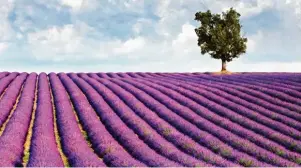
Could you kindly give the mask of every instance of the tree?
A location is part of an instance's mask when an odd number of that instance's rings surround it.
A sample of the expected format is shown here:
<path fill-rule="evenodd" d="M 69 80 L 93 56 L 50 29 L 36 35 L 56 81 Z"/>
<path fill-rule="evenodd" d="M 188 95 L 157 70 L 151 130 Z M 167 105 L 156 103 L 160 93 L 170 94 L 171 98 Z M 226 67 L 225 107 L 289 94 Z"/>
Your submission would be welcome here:
<path fill-rule="evenodd" d="M 201 22 L 201 26 L 195 29 L 195 31 L 198 37 L 198 45 L 201 49 L 201 52 L 203 55 L 207 53 L 214 59 L 221 59 L 222 63 L 222 72 L 226 71 L 226 63 L 232 61 L 233 58 L 238 58 L 241 54 L 246 53 L 246 46 L 247 38 L 241 37 L 240 32 L 242 27 L 239 22 L 240 14 L 232 8 L 229 10 L 220 14 L 212 14 L 210 10 L 207 10 L 207 12 L 197 12 L 195 15 L 195 20 Z"/>

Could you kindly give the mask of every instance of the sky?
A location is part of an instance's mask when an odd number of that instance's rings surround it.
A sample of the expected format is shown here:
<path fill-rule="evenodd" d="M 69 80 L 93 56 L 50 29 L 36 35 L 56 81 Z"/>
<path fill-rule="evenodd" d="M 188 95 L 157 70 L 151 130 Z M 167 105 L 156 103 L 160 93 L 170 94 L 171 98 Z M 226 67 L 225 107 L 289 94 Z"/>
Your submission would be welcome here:
<path fill-rule="evenodd" d="M 197 38 L 194 29 L 201 24 L 193 19 L 196 12 L 210 10 L 215 13 L 220 13 L 233 7 L 241 14 L 242 34 L 248 38 L 247 53 L 242 55 L 228 64 L 228 70 L 235 72 L 301 72 L 301 0 L 0 0 L 0 71 L 39 72 L 205 72 L 219 71 L 221 67 L 221 60 L 212 59 L 208 54 L 202 55 L 200 49 L 197 45 Z"/>

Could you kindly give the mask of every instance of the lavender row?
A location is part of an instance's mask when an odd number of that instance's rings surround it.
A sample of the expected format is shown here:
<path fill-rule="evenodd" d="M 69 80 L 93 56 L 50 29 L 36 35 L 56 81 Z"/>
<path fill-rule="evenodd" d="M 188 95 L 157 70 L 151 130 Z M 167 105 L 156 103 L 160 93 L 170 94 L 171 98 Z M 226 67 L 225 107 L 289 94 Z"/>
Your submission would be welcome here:
<path fill-rule="evenodd" d="M 261 77 L 276 78 L 281 78 L 285 80 L 298 80 L 298 77 L 300 81 L 301 74 L 299 73 L 292 74 L 278 73 L 279 74 L 269 73 L 258 74 L 252 73 L 246 73 L 242 74 L 238 73 L 233 75 L 237 75 L 245 76 L 256 77 Z"/>
<path fill-rule="evenodd" d="M 102 78 L 111 78 L 105 73 L 99 73 L 99 76 Z"/>
<path fill-rule="evenodd" d="M 196 80 L 198 81 L 203 80 L 215 82 L 222 85 L 227 85 L 227 87 L 231 87 L 253 95 L 257 97 L 265 99 L 269 99 L 269 101 L 277 105 L 283 106 L 297 113 L 301 114 L 301 110 L 300 103 L 298 98 L 295 98 L 285 93 L 281 92 L 274 88 L 274 90 L 266 88 L 267 87 L 262 87 L 250 84 L 245 84 L 244 81 L 239 82 L 237 81 L 229 81 L 224 77 L 220 77 L 220 79 L 218 79 L 218 77 L 207 76 L 203 76 Z"/>
<path fill-rule="evenodd" d="M 185 88 L 194 89 L 196 88 L 192 88 L 190 85 L 189 87 L 186 83 L 185 85 L 182 86 L 187 86 L 187 87 Z M 192 87 L 197 87 L 201 85 L 195 85 Z M 169 83 L 170 81 L 170 80 L 169 78 L 168 80 L 165 81 Z M 158 77 L 154 78 L 154 79 L 158 79 L 156 78 Z M 179 82 L 176 83 L 179 84 Z M 144 77 L 143 79 L 145 79 Z M 210 95 L 209 97 L 211 97 Z M 208 83 L 208 85 L 209 85 L 209 84 Z M 210 85 L 211 85 L 211 84 L 210 83 Z M 169 87 L 169 86 L 168 85 L 168 87 Z M 203 89 L 203 86 L 202 87 Z"/>
<path fill-rule="evenodd" d="M 216 165 L 223 166 L 236 166 L 232 163 L 214 155 L 214 154 L 207 149 L 200 146 L 194 141 L 187 137 L 182 134 L 165 122 L 160 118 L 156 115 L 141 102 L 132 95 L 117 85 L 107 80 L 100 79 L 99 81 L 122 99 L 133 111 L 127 114 L 130 119 L 134 120 L 139 123 L 134 127 L 138 127 L 138 134 L 149 144 L 155 147 L 159 145 L 161 153 L 166 153 L 167 156 L 172 154 L 175 160 L 176 160 L 187 166 L 194 166 L 198 165 L 203 167 L 208 165 L 204 162 L 198 160 L 180 151 L 173 146 L 168 143 L 171 143 L 160 137 L 162 136 L 173 143 L 176 146 L 185 152 L 193 155 L 199 158 L 205 159 L 207 162 L 212 163 Z M 141 119 L 135 116 L 135 112 L 137 114 Z M 208 158 L 212 158 L 212 160 L 209 160 L 205 157 L 208 156 Z M 200 152 L 202 151 L 206 152 L 205 154 Z M 191 147 L 186 146 L 189 144 Z M 146 125 L 149 124 L 150 126 Z"/>
<path fill-rule="evenodd" d="M 120 73 L 118 74 L 119 78 L 131 78 L 131 76 L 130 76 L 126 73 Z M 98 75 L 96 74 L 89 74 L 92 75 Z"/>
<path fill-rule="evenodd" d="M 284 88 L 296 90 L 300 89 L 300 87 L 298 87 L 298 83 L 291 82 L 293 83 L 292 85 L 289 81 L 288 83 L 286 81 L 277 79 L 277 78 L 267 76 L 263 78 L 263 77 L 251 75 L 243 75 L 237 74 L 235 75 L 227 76 L 228 79 L 236 79 L 236 78 L 244 80 L 251 80 L 253 82 L 257 82 L 261 84 L 265 84 L 272 85 L 279 87 L 283 87 Z M 289 82 L 291 84 L 288 84 Z"/>
<path fill-rule="evenodd" d="M 140 89 L 132 89 L 136 87 L 134 87 L 128 84 L 118 80 L 111 80 L 131 92 L 136 95 L 138 99 L 141 101 L 151 109 L 160 115 L 160 117 L 161 117 L 170 122 L 183 132 L 194 138 L 197 141 L 202 142 L 202 145 L 204 145 L 214 151 L 231 160 L 236 160 L 237 163 L 242 162 L 240 161 L 247 160 L 252 161 L 254 165 L 263 165 L 265 164 L 261 163 L 247 155 L 239 152 L 233 151 L 233 149 L 225 144 L 214 137 L 211 137 L 212 135 L 206 135 L 207 133 L 201 131 L 196 127 L 189 122 L 186 121 L 181 118 L 168 109 L 162 104 L 142 91 L 136 91 Z M 122 77 L 127 77 L 127 75 L 126 74 L 122 74 L 121 73 Z M 145 97 L 149 97 L 154 100 L 155 101 L 150 101 L 151 100 Z M 206 140 L 208 136 L 213 139 L 210 139 Z M 212 141 L 217 141 L 213 144 Z M 205 134 L 203 137 L 200 135 Z"/>
<path fill-rule="evenodd" d="M 185 106 L 189 105 L 189 100 L 184 97 L 185 96 L 177 95 L 175 91 L 172 95 L 165 96 L 159 92 L 153 89 L 151 92 L 149 89 L 147 93 L 155 97 L 163 103 L 169 108 L 176 112 L 183 117 L 184 117 L 191 122 L 195 124 L 200 128 L 209 131 L 221 139 L 225 142 L 238 149 L 254 156 L 269 163 L 282 165 L 285 164 L 290 165 L 290 164 L 294 165 L 293 163 L 285 160 L 277 156 L 272 153 L 265 150 L 246 140 L 239 137 L 223 128 L 219 127 L 205 119 L 201 118 L 188 108 Z M 132 81 L 126 80 L 128 82 L 135 85 L 136 87 L 140 87 L 146 89 L 143 91 L 147 91 L 145 86 L 143 86 L 142 82 L 136 83 Z M 210 111 L 195 103 L 198 107 L 193 110 L 195 110 L 210 113 Z M 170 98 L 171 97 L 174 99 L 178 99 L 178 101 L 175 101 Z M 162 86 L 160 90 L 161 91 L 165 89 Z M 186 101 L 179 102 L 181 99 Z M 152 84 L 153 88 L 155 84 Z M 157 90 L 160 87 L 156 87 Z M 201 100 L 205 102 L 205 99 Z M 194 103 L 191 100 L 190 103 Z M 183 106 L 180 104 L 186 104 Z M 172 92 L 171 90 L 168 91 Z"/>
<path fill-rule="evenodd" d="M 11 73 L 11 74 L 1 79 L 0 80 L 0 95 L 1 95 L 3 94 L 5 90 L 9 85 L 18 75 L 18 73 Z"/>
<path fill-rule="evenodd" d="M 174 84 L 176 84 L 187 89 L 193 90 L 194 92 L 198 92 L 201 88 L 202 90 L 200 91 L 206 90 L 228 100 L 230 100 L 234 103 L 242 105 L 247 108 L 248 108 L 253 111 L 247 114 L 250 115 L 261 116 L 265 116 L 276 121 L 278 121 L 298 130 L 299 130 L 301 129 L 301 123 L 296 120 L 296 113 L 292 113 L 292 117 L 290 118 L 285 115 L 274 112 L 277 111 L 281 111 L 281 113 L 288 113 L 288 110 L 283 109 L 285 110 L 282 111 L 279 106 L 274 106 L 268 102 L 257 99 L 255 97 L 249 96 L 247 94 L 239 92 L 234 89 L 222 87 L 218 85 L 214 84 L 210 84 L 202 83 L 202 85 L 189 82 L 183 82 L 179 83 L 172 79 L 161 79 L 167 82 L 168 81 L 174 81 Z M 153 79 L 157 79 L 159 78 L 154 78 L 150 77 Z M 300 132 L 298 131 L 296 132 L 300 134 Z M 301 118 L 301 114 L 300 117 L 298 118 Z"/>
<path fill-rule="evenodd" d="M 268 83 L 272 82 L 279 86 L 282 86 L 290 88 L 299 90 L 300 92 L 301 84 L 298 82 L 290 81 L 285 78 L 279 77 L 275 76 L 277 77 L 271 77 L 267 76 L 261 77 L 263 76 L 253 76 L 247 75 L 249 76 L 244 75 L 244 76 L 241 77 L 251 77 L 253 79 L 260 80 L 258 81 Z M 266 81 L 268 82 L 265 82 Z"/>
<path fill-rule="evenodd" d="M 257 85 L 252 84 L 249 82 L 245 80 L 244 81 L 242 80 L 236 79 L 236 81 L 231 81 L 226 78 L 221 79 L 217 79 L 217 77 L 210 76 L 209 80 L 210 79 L 214 79 L 221 82 L 229 84 L 233 84 L 237 86 L 243 86 L 241 87 L 253 89 L 261 92 L 274 97 L 282 101 L 283 101 L 294 104 L 298 109 L 299 113 L 301 110 L 301 100 L 297 98 L 295 98 L 285 93 L 283 93 L 283 89 L 280 91 L 278 91 L 279 88 L 274 87 L 270 85 L 270 86 L 268 87 L 272 89 L 269 89 L 265 87 L 260 86 L 260 84 L 255 84 Z M 290 93 L 294 93 L 297 95 L 295 92 L 291 91 Z M 238 87 L 236 88 L 240 89 Z"/>
<path fill-rule="evenodd" d="M 52 104 L 49 84 L 48 81 L 47 76 L 44 72 L 39 75 L 37 104 L 34 123 L 30 149 L 30 157 L 27 166 L 32 167 L 46 167 L 44 166 L 50 167 L 54 166 L 55 167 L 63 167 L 64 164 L 57 147 L 54 131 L 54 123 L 53 125 L 54 120 Z"/>
<path fill-rule="evenodd" d="M 107 75 L 111 78 L 118 78 L 118 75 L 115 73 L 107 73 Z"/>
<path fill-rule="evenodd" d="M 0 80 L 6 76 L 10 74 L 7 72 L 1 72 L 0 75 Z"/>
<path fill-rule="evenodd" d="M 158 112 L 159 115 L 177 128 L 197 141 L 201 144 L 209 148 L 213 151 L 220 154 L 224 157 L 228 158 L 228 159 L 236 162 L 237 163 L 244 164 L 247 159 L 249 164 L 250 162 L 255 165 L 262 165 L 260 166 L 268 165 L 261 162 L 259 162 L 255 159 L 245 154 L 238 151 L 237 151 L 213 136 L 209 133 L 210 131 L 205 132 L 199 129 L 193 124 L 188 121 L 185 120 L 176 114 L 165 107 L 164 106 L 165 104 L 160 106 L 160 104 L 156 103 L 155 105 L 151 105 L 151 103 L 146 101 L 148 101 L 149 100 L 143 98 L 143 96 L 139 96 L 143 93 L 139 92 L 134 95 L 140 98 L 139 99 L 144 101 L 146 105 L 154 111 Z M 118 82 L 118 84 L 123 86 L 123 87 L 127 86 L 122 83 L 122 82 L 114 80 L 114 82 Z M 139 89 L 146 91 L 143 89 L 138 86 Z M 176 106 L 179 104 L 174 104 L 172 105 Z M 136 86 L 137 88 L 137 85 L 130 83 Z M 162 110 L 165 108 L 167 110 Z M 132 90 L 127 90 L 130 91 L 134 91 Z"/>
<path fill-rule="evenodd" d="M 211 101 L 219 104 L 225 107 L 226 107 L 239 115 L 245 116 L 246 117 L 250 119 L 251 120 L 246 120 L 248 121 L 260 123 L 260 127 L 262 127 L 258 129 L 271 128 L 281 133 L 291 137 L 297 140 L 301 140 L 301 132 L 297 130 L 287 126 L 284 124 L 280 122 L 275 121 L 267 117 L 263 116 L 258 113 L 256 113 L 249 109 L 232 101 L 233 100 L 229 101 L 229 100 L 222 97 L 222 96 L 211 93 L 202 89 L 198 89 L 198 94 L 200 94 Z M 230 98 L 234 98 L 236 97 L 232 97 Z"/>
<path fill-rule="evenodd" d="M 212 90 L 212 87 L 210 88 L 203 86 L 206 85 L 211 86 L 215 84 L 211 84 L 203 83 L 200 85 L 194 84 L 193 87 L 186 87 L 187 88 L 191 89 L 198 88 L 205 89 L 212 92 L 212 91 L 221 97 L 225 97 L 227 100 L 224 101 L 220 100 L 221 99 L 215 100 L 213 100 L 222 103 L 224 103 L 228 100 L 232 100 L 230 101 L 231 104 L 235 103 L 243 106 L 252 110 L 259 111 L 254 113 L 254 112 L 249 110 L 246 114 L 248 116 L 256 121 L 260 121 L 263 124 L 274 124 L 277 130 L 280 128 L 276 126 L 279 123 L 273 123 L 273 119 L 284 123 L 296 129 L 291 130 L 289 127 L 287 130 L 286 126 L 280 125 L 285 131 L 287 135 L 291 135 L 292 134 L 295 138 L 300 139 L 300 134 L 301 134 L 298 130 L 300 129 L 301 129 L 301 126 L 299 122 L 295 121 L 296 117 L 296 113 L 292 113 L 293 116 L 292 119 L 285 116 L 276 114 L 273 112 L 260 107 L 235 96 L 240 96 L 238 95 L 232 96 L 232 95 L 222 91 L 216 90 Z M 251 97 L 253 103 L 254 102 L 258 102 L 259 100 L 248 95 L 244 94 L 242 98 L 246 97 L 250 98 L 247 100 L 249 101 Z M 264 102 L 259 104 L 263 105 L 265 106 L 270 103 L 268 102 Z M 274 107 L 273 110 L 279 111 L 279 105 L 278 107 Z M 286 114 L 288 110 L 286 110 L 282 113 Z M 268 117 L 263 118 L 261 114 Z M 146 77 L 146 75 L 144 74 L 140 76 Z M 231 88 L 227 88 L 227 90 L 231 90 Z M 209 99 L 214 97 L 209 96 Z M 220 88 L 225 89 L 224 87 L 220 87 Z M 152 78 L 156 79 L 158 78 L 154 77 Z M 165 81 L 169 81 L 171 79 L 169 79 Z M 187 84 L 183 85 L 185 87 L 185 86 Z M 216 85 L 217 87 L 220 85 Z M 259 120 L 257 120 L 258 118 L 259 116 Z M 271 120 L 269 121 L 266 120 Z"/>
<path fill-rule="evenodd" d="M 241 83 L 245 86 L 251 88 L 261 86 L 258 88 L 264 92 L 265 92 L 281 99 L 285 101 L 288 101 L 296 104 L 301 105 L 301 99 L 300 101 L 301 96 L 301 92 L 300 94 L 298 91 L 288 88 L 276 86 L 273 84 L 268 84 L 252 80 L 246 79 L 240 76 L 232 76 L 234 77 L 228 76 L 230 77 L 223 78 L 226 79 L 228 81 L 237 83 Z"/>
<path fill-rule="evenodd" d="M 137 166 L 141 167 L 146 165 L 135 159 L 120 145 L 116 141 L 112 136 L 106 129 L 104 125 L 101 123 L 99 118 L 94 110 L 83 93 L 80 89 L 76 84 L 86 87 L 88 84 L 73 74 L 70 75 L 74 82 L 65 74 L 58 74 L 61 80 L 69 93 L 71 99 L 74 103 L 74 107 L 78 113 L 79 119 L 83 124 L 83 128 L 87 131 L 88 136 L 92 143 L 92 146 L 98 154 L 98 155 L 103 157 L 104 162 L 109 166 L 120 167 L 124 167 Z M 85 94 L 90 94 L 90 90 L 84 90 Z"/>
<path fill-rule="evenodd" d="M 298 150 L 298 145 L 293 142 L 288 142 L 289 145 L 293 145 L 289 147 L 292 147 L 297 150 Z M 169 79 L 168 81 L 170 81 Z M 280 139 L 279 141 L 281 141 Z"/>
<path fill-rule="evenodd" d="M 213 138 L 207 141 L 205 137 L 211 135 L 206 135 L 206 132 L 200 131 L 197 127 L 182 119 L 164 106 L 164 105 L 154 99 L 142 91 L 124 82 L 116 80 L 111 81 L 117 84 L 122 88 L 126 90 L 137 97 L 146 107 L 152 110 L 147 110 L 141 106 L 135 105 L 137 106 L 135 111 L 137 114 L 140 108 L 142 112 L 145 111 L 151 111 L 146 114 L 141 114 L 145 119 L 146 121 L 151 122 L 161 134 L 174 143 L 178 146 L 182 148 L 189 153 L 198 158 L 200 158 L 212 164 L 218 165 L 222 165 L 229 164 L 229 161 L 223 159 L 219 156 L 215 154 L 211 151 L 207 149 L 209 148 L 218 153 L 218 152 L 214 146 L 215 145 L 208 142 L 211 141 L 219 141 Z M 241 158 L 242 160 L 243 157 L 237 158 L 233 155 L 226 152 L 221 151 L 220 154 L 225 157 L 232 161 L 237 161 L 237 164 Z M 245 157 L 246 159 L 254 161 L 254 165 L 259 165 L 256 160 L 246 155 L 240 155 Z M 224 149 L 232 153 L 233 149 L 230 148 L 224 145 Z M 152 113 L 156 113 L 155 117 L 151 116 Z M 196 141 L 201 144 L 201 146 L 194 142 Z M 107 85 L 112 87 L 113 84 Z M 186 136 L 182 136 L 182 134 L 186 134 Z M 123 99 L 126 100 L 132 100 L 130 99 Z M 189 138 L 192 137 L 193 141 Z M 207 148 L 202 146 L 207 146 Z"/>
<path fill-rule="evenodd" d="M 105 166 L 102 160 L 91 150 L 83 136 L 81 132 L 73 112 L 72 105 L 70 101 L 66 91 L 64 87 L 56 74 L 50 72 L 49 77 L 53 94 L 57 120 L 59 134 L 61 138 L 62 142 L 62 148 L 68 159 L 68 161 L 71 166 L 78 167 L 94 166 L 101 167 Z"/>
<path fill-rule="evenodd" d="M 273 139 L 277 141 L 277 142 L 281 144 L 286 145 L 286 147 L 291 149 L 295 151 L 300 151 L 300 143 L 297 141 L 291 139 L 287 137 L 277 133 L 278 132 L 274 132 L 275 135 L 273 136 L 269 130 L 270 129 L 264 129 L 258 128 L 257 130 L 257 126 L 256 124 L 254 128 L 254 124 L 247 124 L 245 124 L 249 122 L 247 121 L 243 121 L 245 122 L 240 121 L 241 123 L 246 125 L 247 127 L 248 125 L 250 126 L 252 125 L 253 129 L 256 128 L 256 132 L 262 132 L 264 136 L 269 136 Z M 198 94 L 204 90 L 199 90 Z M 211 98 L 215 96 L 210 95 L 209 97 Z M 166 86 L 169 87 L 171 86 Z M 204 102 L 199 102 L 202 103 Z M 200 99 L 199 101 L 201 101 Z M 264 133 L 265 132 L 267 133 Z"/>
<path fill-rule="evenodd" d="M 0 125 L 1 127 L 6 120 L 9 115 L 9 114 L 15 103 L 23 84 L 27 76 L 27 73 L 23 73 L 15 79 L 9 86 L 0 101 L 0 110 L 1 108 L 0 115 Z"/>
<path fill-rule="evenodd" d="M 151 148 L 146 144 L 137 136 L 133 130 L 133 125 L 129 124 L 132 126 L 132 130 L 128 127 L 129 123 L 134 122 L 126 117 L 126 110 L 130 110 L 124 106 L 119 107 L 122 101 L 120 100 L 110 101 L 114 98 L 114 94 L 103 85 L 99 83 L 95 80 L 84 75 L 85 76 L 81 76 L 84 80 L 90 84 L 102 97 L 94 98 L 93 99 L 87 95 L 90 101 L 101 118 L 104 118 L 104 123 L 107 127 L 107 128 L 116 139 L 136 158 L 140 160 L 144 163 L 149 166 L 183 166 L 183 165 L 168 159 L 158 153 Z M 99 100 L 96 102 L 92 100 Z M 137 124 L 140 123 L 133 121 Z"/>
<path fill-rule="evenodd" d="M 294 110 L 292 111 L 284 107 L 292 107 L 293 109 L 297 109 L 293 106 L 293 104 L 283 102 L 270 96 L 265 95 L 257 91 L 245 88 L 245 92 L 236 89 L 238 88 L 230 84 L 225 84 L 221 82 L 201 81 L 196 81 L 190 78 L 185 78 L 185 81 L 182 80 L 183 77 L 171 77 L 173 78 L 168 77 L 168 79 L 171 79 L 180 80 L 184 82 L 189 82 L 189 83 L 194 85 L 195 86 L 205 85 L 211 87 L 217 88 L 222 90 L 228 93 L 246 100 L 260 105 L 277 113 L 290 117 L 290 118 L 300 122 L 301 120 L 301 114 L 295 112 Z M 157 78 L 159 77 L 151 75 L 154 77 Z M 165 78 L 166 80 L 166 77 L 162 77 L 160 78 Z"/>
<path fill-rule="evenodd" d="M 233 75 L 226 77 L 229 78 L 237 78 L 246 80 L 250 80 L 251 78 L 251 81 L 257 82 L 265 84 L 270 84 L 278 87 L 282 87 L 299 91 L 301 90 L 301 84 L 297 82 L 289 81 L 285 78 L 281 77 L 282 78 L 278 77 L 260 76 L 248 75 L 244 75 L 236 74 L 238 75 Z"/>
<path fill-rule="evenodd" d="M 257 78 L 261 78 L 266 80 L 271 79 L 280 79 L 291 82 L 296 83 L 301 81 L 297 79 L 300 78 L 300 73 L 298 77 L 298 75 L 284 75 L 283 73 L 279 74 L 275 74 L 273 75 L 269 73 L 265 73 L 260 75 L 252 73 L 244 73 L 234 74 L 236 73 L 229 75 L 215 75 L 203 73 L 174 73 L 170 74 L 165 74 L 168 75 L 181 75 L 193 77 L 197 77 L 196 78 L 200 76 L 202 77 L 207 76 L 207 77 L 210 76 L 223 77 L 221 78 L 228 77 L 244 77 Z M 161 75 L 165 73 L 155 73 Z"/>
<path fill-rule="evenodd" d="M 229 88 L 235 89 L 245 93 L 251 96 L 253 96 L 257 98 L 258 99 L 262 99 L 273 104 L 290 110 L 293 112 L 299 114 L 296 112 L 301 112 L 301 111 L 300 107 L 292 103 L 286 102 L 279 99 L 271 96 L 265 93 L 263 93 L 259 91 L 256 89 L 251 89 L 243 86 L 239 86 L 235 84 L 226 83 L 222 80 L 219 80 L 215 78 L 211 78 L 207 76 L 201 75 L 203 76 L 198 76 L 199 79 L 197 79 L 190 77 L 185 77 L 181 75 L 182 76 L 174 77 L 177 75 L 171 76 L 161 75 L 161 77 L 175 78 L 176 79 L 183 81 L 190 81 L 196 83 L 200 83 L 217 84 L 224 87 Z"/>
<path fill-rule="evenodd" d="M 289 152 L 283 147 L 274 142 L 267 139 L 266 138 L 246 129 L 236 125 L 230 124 L 233 126 L 221 125 L 222 124 L 223 124 L 220 119 L 215 122 L 217 123 L 215 124 L 220 124 L 222 127 L 227 128 L 232 132 L 236 134 L 246 138 L 250 140 L 256 144 L 261 146 L 279 155 L 289 159 L 298 163 L 300 162 L 301 156 L 300 154 Z M 189 85 L 176 82 L 169 80 L 167 82 L 171 84 L 166 84 L 167 80 L 155 79 L 158 81 L 163 81 L 161 82 L 156 82 L 154 78 L 148 79 L 142 79 L 145 81 L 149 80 L 151 82 L 157 83 L 164 86 L 168 88 L 172 88 L 172 89 L 177 91 L 184 95 L 193 99 L 199 99 L 195 97 L 199 96 L 198 95 L 202 94 L 203 90 L 199 89 L 198 89 L 194 86 L 189 86 Z M 196 94 L 190 91 L 192 90 L 196 92 Z M 213 119 L 213 116 L 208 117 Z M 175 87 L 176 85 L 181 87 Z M 219 116 L 215 116 L 215 117 L 219 117 L 220 118 Z M 207 115 L 209 115 L 208 112 Z"/>
<path fill-rule="evenodd" d="M 290 82 L 297 83 L 301 82 L 301 74 L 287 75 L 286 75 L 283 73 L 279 74 L 270 75 L 264 74 L 260 75 L 248 74 L 243 75 L 246 76 L 251 76 L 263 78 L 267 77 L 270 78 L 284 80 L 287 82 Z"/>
<path fill-rule="evenodd" d="M 22 91 L 21 96 L 16 108 L 7 124 L 3 133 L 0 139 L 0 166 L 3 167 L 3 166 L 7 167 L 22 166 L 22 155 L 24 150 L 23 147 L 26 139 L 27 131 L 28 130 L 34 103 L 35 95 L 35 87 L 37 74 L 33 73 L 28 76 L 24 85 L 24 89 Z"/>

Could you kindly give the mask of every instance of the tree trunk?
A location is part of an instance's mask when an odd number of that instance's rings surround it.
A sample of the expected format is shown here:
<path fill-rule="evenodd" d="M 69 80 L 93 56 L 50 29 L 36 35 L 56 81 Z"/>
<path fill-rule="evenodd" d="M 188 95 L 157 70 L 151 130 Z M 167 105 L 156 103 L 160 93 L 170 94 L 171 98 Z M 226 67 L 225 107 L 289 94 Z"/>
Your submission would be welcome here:
<path fill-rule="evenodd" d="M 224 59 L 222 59 L 222 67 L 221 71 L 226 71 L 226 60 Z"/>

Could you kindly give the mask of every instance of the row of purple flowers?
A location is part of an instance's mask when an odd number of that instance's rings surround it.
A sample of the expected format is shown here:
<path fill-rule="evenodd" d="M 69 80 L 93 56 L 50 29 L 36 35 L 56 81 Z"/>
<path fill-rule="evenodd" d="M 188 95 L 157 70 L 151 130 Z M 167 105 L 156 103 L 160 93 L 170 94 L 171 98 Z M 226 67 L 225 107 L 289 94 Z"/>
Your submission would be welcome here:
<path fill-rule="evenodd" d="M 141 139 L 140 140 L 139 135 L 140 134 L 136 135 L 137 131 L 137 127 L 134 123 L 138 124 L 140 123 L 127 117 L 127 110 L 130 110 L 121 104 L 123 103 L 115 97 L 115 95 L 103 85 L 92 79 L 87 77 L 83 77 L 83 79 L 92 86 L 91 89 L 93 88 L 98 92 L 98 96 L 91 99 L 90 95 L 91 94 L 87 95 L 89 100 L 94 107 L 95 110 L 103 121 L 107 128 L 116 139 L 131 155 L 139 160 L 145 164 L 149 166 L 184 166 L 177 162 L 167 158 L 153 149 Z"/>
<path fill-rule="evenodd" d="M 104 162 L 109 166 L 127 167 L 134 166 L 146 166 L 146 165 L 135 159 L 118 143 L 106 128 L 97 114 L 87 99 L 87 97 L 94 102 L 99 100 L 94 96 L 99 96 L 97 92 L 88 84 L 84 80 L 79 78 L 75 75 L 70 75 L 73 81 L 65 74 L 58 74 L 61 80 L 69 93 L 71 99 L 74 103 L 74 107 L 83 126 L 83 127 L 87 132 L 89 139 L 91 140 L 92 146 L 96 153 L 103 158 Z M 83 93 L 83 91 L 86 95 L 86 97 Z"/>
<path fill-rule="evenodd" d="M 44 72 L 39 75 L 38 81 L 37 100 L 37 104 L 31 141 L 30 152 L 29 162 L 28 162 L 27 166 L 32 167 L 48 166 L 51 167 L 53 166 L 58 167 L 63 167 L 64 165 L 63 161 L 58 150 L 58 145 L 57 147 L 54 131 L 54 126 L 53 122 L 57 122 L 54 119 L 53 112 L 51 96 L 50 88 L 47 76 Z"/>
<path fill-rule="evenodd" d="M 82 134 L 73 111 L 72 105 L 65 89 L 58 76 L 54 73 L 50 73 L 49 76 L 51 87 L 53 92 L 54 102 L 56 110 L 56 115 L 58 127 L 58 131 L 60 136 L 63 150 L 64 153 L 68 159 L 70 166 L 77 167 L 81 167 L 94 166 L 101 167 L 105 166 L 104 162 L 92 151 Z"/>
<path fill-rule="evenodd" d="M 6 107 L 1 108 L 1 121 L 2 125 L 4 121 L 7 117 L 11 110 L 12 114 L 8 121 L 4 130 L 0 138 L 0 166 L 3 167 L 3 166 L 7 167 L 22 166 L 22 158 L 24 150 L 23 146 L 26 140 L 27 131 L 29 127 L 31 116 L 33 109 L 34 102 L 35 96 L 35 90 L 37 74 L 32 72 L 27 78 L 27 73 L 23 73 L 15 79 L 10 85 L 7 90 L 7 91 L 1 100 L 1 102 L 5 102 Z M 25 83 L 23 87 L 22 92 L 20 92 L 22 86 L 25 79 L 26 79 Z M 21 95 L 18 101 L 17 97 L 20 93 Z M 13 107 L 16 102 L 17 103 L 14 111 Z"/>

